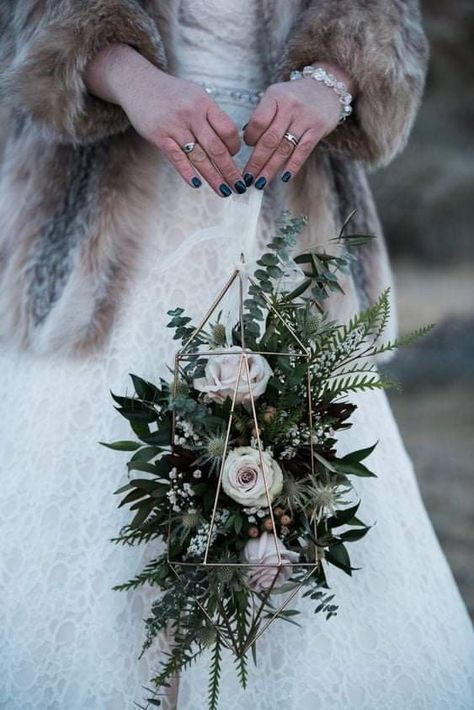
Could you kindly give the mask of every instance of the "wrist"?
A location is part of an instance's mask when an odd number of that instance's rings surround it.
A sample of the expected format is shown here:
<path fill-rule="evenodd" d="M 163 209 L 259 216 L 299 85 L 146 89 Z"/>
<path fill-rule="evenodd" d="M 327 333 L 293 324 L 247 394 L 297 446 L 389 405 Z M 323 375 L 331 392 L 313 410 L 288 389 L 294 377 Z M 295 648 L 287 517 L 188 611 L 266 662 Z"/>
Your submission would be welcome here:
<path fill-rule="evenodd" d="M 293 70 L 290 75 L 290 80 L 304 80 L 315 81 L 323 84 L 336 96 L 340 106 L 338 123 L 343 123 L 352 112 L 352 105 L 353 95 L 349 89 L 352 88 L 352 83 L 349 79 L 347 84 L 344 80 L 347 75 L 336 66 L 336 74 L 328 68 L 335 68 L 327 62 L 321 63 L 318 62 L 316 66 L 311 65 L 307 65 L 301 70 Z"/>
<path fill-rule="evenodd" d="M 89 91 L 100 98 L 120 106 L 125 110 L 127 106 L 136 94 L 137 85 L 149 80 L 148 75 L 152 75 L 156 81 L 156 74 L 162 72 L 131 46 L 124 44 L 111 44 L 100 51 L 87 67 L 85 73 L 85 83 Z"/>

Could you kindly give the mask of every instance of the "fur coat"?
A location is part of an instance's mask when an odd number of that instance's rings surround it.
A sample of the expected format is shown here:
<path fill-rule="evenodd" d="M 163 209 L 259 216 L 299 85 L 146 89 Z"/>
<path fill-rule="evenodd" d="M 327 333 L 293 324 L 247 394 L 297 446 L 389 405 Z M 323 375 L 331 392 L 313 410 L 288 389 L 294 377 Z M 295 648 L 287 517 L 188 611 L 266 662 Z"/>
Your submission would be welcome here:
<path fill-rule="evenodd" d="M 0 7 L 0 96 L 8 111 L 8 135 L 0 178 L 0 340 L 39 353 L 55 352 L 84 353 L 101 346 L 110 331 L 117 308 L 133 280 L 133 268 L 152 203 L 156 201 L 151 177 L 158 155 L 131 127 L 122 109 L 88 94 L 83 81 L 84 68 L 100 49 L 112 42 L 128 43 L 165 71 L 172 61 L 173 48 L 166 32 L 166 0 L 2 0 Z M 406 144 L 423 91 L 428 51 L 416 0 L 303 0 L 300 13 L 283 37 L 278 37 L 270 0 L 261 0 L 262 45 L 265 49 L 270 81 L 287 79 L 292 69 L 325 60 L 341 67 L 352 77 L 356 90 L 353 115 L 319 145 L 292 186 L 297 206 L 298 194 L 327 214 L 337 228 L 353 208 L 357 208 L 353 231 L 382 234 L 364 170 L 388 163 Z M 363 256 L 350 277 L 359 307 L 373 301 L 390 280 L 382 236 L 363 249 Z"/>

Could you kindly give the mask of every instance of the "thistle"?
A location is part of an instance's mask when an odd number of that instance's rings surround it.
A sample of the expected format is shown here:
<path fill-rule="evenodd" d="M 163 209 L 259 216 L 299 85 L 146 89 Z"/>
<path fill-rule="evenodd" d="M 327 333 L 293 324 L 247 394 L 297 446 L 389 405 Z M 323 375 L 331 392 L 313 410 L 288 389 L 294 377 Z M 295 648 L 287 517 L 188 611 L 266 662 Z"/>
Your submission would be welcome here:
<path fill-rule="evenodd" d="M 200 455 L 195 464 L 203 466 L 208 466 L 210 473 L 218 472 L 226 450 L 226 436 L 221 430 L 204 437 L 204 443 L 199 449 Z M 233 444 L 230 440 L 227 445 L 229 447 Z"/>

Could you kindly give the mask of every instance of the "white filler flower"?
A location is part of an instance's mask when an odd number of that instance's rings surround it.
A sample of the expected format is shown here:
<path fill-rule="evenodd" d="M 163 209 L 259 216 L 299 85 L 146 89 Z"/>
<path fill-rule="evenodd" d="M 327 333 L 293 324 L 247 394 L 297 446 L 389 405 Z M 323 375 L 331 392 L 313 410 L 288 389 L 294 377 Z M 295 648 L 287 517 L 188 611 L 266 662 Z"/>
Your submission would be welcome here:
<path fill-rule="evenodd" d="M 237 502 L 247 507 L 267 507 L 281 491 L 283 486 L 283 475 L 279 465 L 268 452 L 264 451 L 260 454 L 259 450 L 249 447 L 239 447 L 230 451 L 225 460 L 223 469 L 222 482 L 223 489 L 227 495 Z"/>
<path fill-rule="evenodd" d="M 232 346 L 222 354 L 209 356 L 205 369 L 205 376 L 194 380 L 193 384 L 196 389 L 207 394 L 209 398 L 220 403 L 228 397 L 233 398 L 236 389 L 236 403 L 242 403 L 250 401 L 250 395 L 247 369 L 244 361 L 241 370 L 239 379 L 240 359 L 239 355 L 243 352 L 240 346 Z M 246 350 L 248 361 L 251 389 L 255 400 L 264 393 L 268 382 L 273 372 L 266 359 L 260 355 Z"/>

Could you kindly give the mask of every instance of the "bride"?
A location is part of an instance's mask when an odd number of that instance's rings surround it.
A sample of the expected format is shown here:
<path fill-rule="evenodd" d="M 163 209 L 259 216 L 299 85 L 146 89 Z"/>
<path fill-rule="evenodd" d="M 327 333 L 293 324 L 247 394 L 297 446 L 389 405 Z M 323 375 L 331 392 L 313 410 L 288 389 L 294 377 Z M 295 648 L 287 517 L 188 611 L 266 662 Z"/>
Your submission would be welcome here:
<path fill-rule="evenodd" d="M 123 438 L 127 427 L 111 410 L 109 390 L 124 392 L 130 370 L 151 381 L 164 374 L 176 348 L 166 327 L 166 311 L 180 303 L 194 318 L 202 315 L 232 270 L 234 247 L 224 238 L 229 206 L 259 189 L 264 197 L 257 232 L 260 246 L 270 240 L 275 218 L 284 207 L 310 218 L 303 237 L 306 245 L 328 241 L 354 207 L 353 232 L 382 234 L 364 170 L 388 163 L 406 144 L 422 93 L 428 52 L 416 0 L 240 0 L 98 0 L 16 1 L 0 5 L 0 93 L 9 110 L 8 137 L 1 173 L 0 216 L 0 328 L 2 496 L 1 501 L 0 707 L 9 710 L 125 710 L 144 700 L 145 686 L 160 664 L 160 649 L 153 649 L 138 662 L 151 591 L 116 593 L 111 587 L 132 577 L 144 563 L 137 548 L 118 547 L 109 542 L 129 517 L 111 496 L 125 475 L 115 456 L 96 443 Z M 274 623 L 259 642 L 259 664 L 243 694 L 229 664 L 222 677 L 222 707 L 300 710 L 354 708 L 397 710 L 467 710 L 474 707 L 474 641 L 467 613 L 423 506 L 414 474 L 384 394 L 376 392 L 361 396 L 353 427 L 340 443 L 349 450 L 380 442 L 369 463 L 380 478 L 357 486 L 364 502 L 363 519 L 377 525 L 353 553 L 354 566 L 361 567 L 350 581 L 340 572 L 329 577 L 341 611 L 327 623 L 301 601 L 302 628 Z M 391 281 L 381 237 L 367 245 L 346 281 L 344 298 L 331 298 L 329 310 L 341 319 L 372 302 Z M 205 709 L 206 657 L 185 672 L 166 702 L 182 710 Z M 196 230 L 220 224 L 222 238 L 192 246 Z"/>

